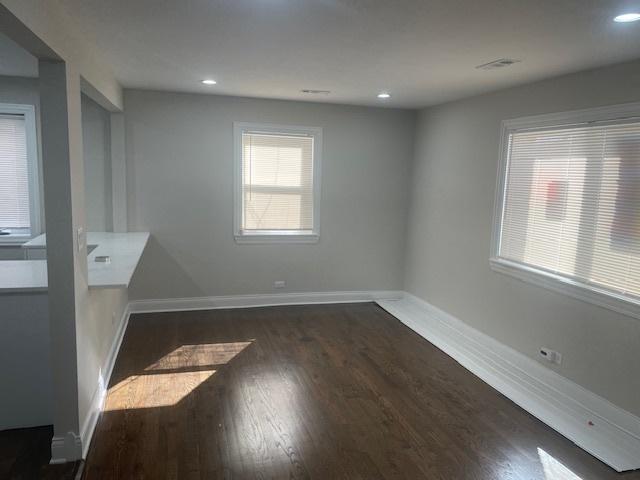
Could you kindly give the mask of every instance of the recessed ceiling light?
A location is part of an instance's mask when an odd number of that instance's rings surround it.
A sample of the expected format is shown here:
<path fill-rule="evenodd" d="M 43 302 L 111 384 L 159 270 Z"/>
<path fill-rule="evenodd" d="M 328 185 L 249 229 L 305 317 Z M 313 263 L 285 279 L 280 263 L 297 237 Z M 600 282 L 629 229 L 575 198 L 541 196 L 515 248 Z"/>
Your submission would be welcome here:
<path fill-rule="evenodd" d="M 391 97 L 391 95 L 390 94 L 386 92 L 382 92 L 377 95 L 378 98 L 383 99 L 387 99 Z"/>
<path fill-rule="evenodd" d="M 217 82 L 215 80 L 211 79 L 205 79 L 200 82 L 206 85 L 215 85 Z"/>
<path fill-rule="evenodd" d="M 625 13 L 627 14 L 622 14 L 615 17 L 614 20 L 615 22 L 622 23 L 634 22 L 640 20 L 640 13 Z"/>

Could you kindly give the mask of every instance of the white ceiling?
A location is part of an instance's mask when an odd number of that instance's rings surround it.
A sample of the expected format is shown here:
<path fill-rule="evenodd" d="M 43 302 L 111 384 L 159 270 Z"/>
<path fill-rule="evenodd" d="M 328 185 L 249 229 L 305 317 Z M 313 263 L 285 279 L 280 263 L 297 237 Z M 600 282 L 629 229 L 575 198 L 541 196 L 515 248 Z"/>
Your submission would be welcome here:
<path fill-rule="evenodd" d="M 38 77 L 38 63 L 36 58 L 3 34 L 0 32 L 0 75 L 9 76 Z"/>
<path fill-rule="evenodd" d="M 640 0 L 134 0 L 57 0 L 122 84 L 128 87 L 356 104 L 419 107 L 549 77 L 640 57 L 640 23 L 616 24 L 611 17 L 623 12 L 640 10 Z M 505 69 L 482 71 L 473 67 L 503 57 L 519 59 L 523 61 Z M 331 95 L 314 97 L 300 93 L 301 89 L 331 90 Z M 215 87 L 202 86 L 199 81 L 207 76 L 219 81 Z M 377 92 L 388 90 L 394 96 L 385 102 L 376 98 Z"/>

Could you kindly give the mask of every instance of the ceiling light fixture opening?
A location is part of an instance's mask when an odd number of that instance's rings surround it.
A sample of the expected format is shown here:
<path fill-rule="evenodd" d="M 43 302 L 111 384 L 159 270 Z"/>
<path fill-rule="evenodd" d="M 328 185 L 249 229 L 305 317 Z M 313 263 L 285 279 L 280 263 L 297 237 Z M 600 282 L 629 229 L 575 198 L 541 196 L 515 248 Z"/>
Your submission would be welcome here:
<path fill-rule="evenodd" d="M 632 13 L 628 13 L 619 15 L 614 18 L 614 21 L 618 23 L 625 23 L 634 22 L 640 20 L 640 13 L 634 12 Z"/>
<path fill-rule="evenodd" d="M 382 92 L 378 94 L 377 97 L 381 99 L 387 99 L 391 97 L 392 96 L 388 93 L 386 92 Z"/>
<path fill-rule="evenodd" d="M 215 80 L 211 79 L 205 79 L 200 82 L 206 85 L 214 85 L 218 83 Z"/>

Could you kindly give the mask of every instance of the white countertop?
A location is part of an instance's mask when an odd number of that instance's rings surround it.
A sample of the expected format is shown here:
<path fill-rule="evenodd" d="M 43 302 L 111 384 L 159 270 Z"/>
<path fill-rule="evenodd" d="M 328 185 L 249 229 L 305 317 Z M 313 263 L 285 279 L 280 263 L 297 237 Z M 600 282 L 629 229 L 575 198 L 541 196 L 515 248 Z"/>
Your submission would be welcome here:
<path fill-rule="evenodd" d="M 88 232 L 87 237 L 87 244 L 97 246 L 88 256 L 88 280 L 89 288 L 127 288 L 129 284 L 149 238 L 149 232 L 112 233 L 106 232 Z M 46 260 L 23 260 L 21 261 L 0 261 L 0 292 L 35 291 L 47 290 L 47 277 Z M 24 244 L 22 248 L 46 248 L 46 235 L 41 235 Z M 102 263 L 94 261 L 97 256 L 110 256 L 110 263 Z"/>
<path fill-rule="evenodd" d="M 34 292 L 47 290 L 47 264 L 46 260 L 9 260 L 5 261 L 0 261 L 0 293 L 15 292 Z"/>

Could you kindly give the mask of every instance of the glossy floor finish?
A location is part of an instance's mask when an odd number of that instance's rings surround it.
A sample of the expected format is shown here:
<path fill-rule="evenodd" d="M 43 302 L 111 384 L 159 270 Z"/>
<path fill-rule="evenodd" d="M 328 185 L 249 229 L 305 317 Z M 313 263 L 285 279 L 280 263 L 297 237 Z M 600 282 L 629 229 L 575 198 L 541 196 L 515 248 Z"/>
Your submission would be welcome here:
<path fill-rule="evenodd" d="M 136 315 L 132 317 L 112 377 L 105 410 L 97 426 L 84 473 L 85 480 L 102 479 L 398 479 L 575 480 L 640 479 L 640 472 L 619 475 L 509 401 L 376 305 L 362 304 L 299 306 Z"/>

